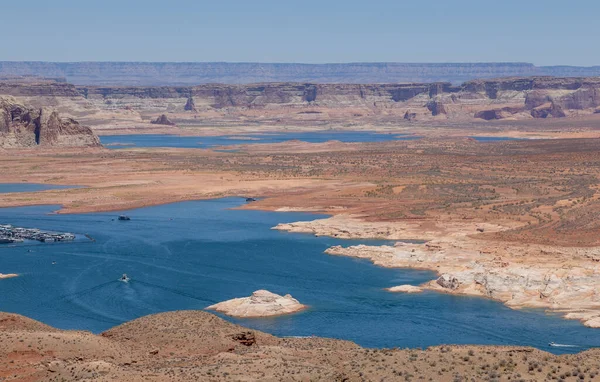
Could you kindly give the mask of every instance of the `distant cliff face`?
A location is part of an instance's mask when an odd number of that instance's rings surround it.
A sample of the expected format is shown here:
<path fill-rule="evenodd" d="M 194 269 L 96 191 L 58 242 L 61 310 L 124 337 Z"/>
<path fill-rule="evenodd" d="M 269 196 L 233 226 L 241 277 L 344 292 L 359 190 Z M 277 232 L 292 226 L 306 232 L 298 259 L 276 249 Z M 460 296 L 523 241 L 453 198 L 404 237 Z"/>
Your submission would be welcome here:
<path fill-rule="evenodd" d="M 72 97 L 76 97 L 81 95 L 75 86 L 71 84 L 51 81 L 37 82 L 16 82 L 12 81 L 4 82 L 0 80 L 0 95 L 25 96 L 51 96 Z"/>
<path fill-rule="evenodd" d="M 65 63 L 39 62 L 0 62 L 0 76 L 21 76 L 34 75 L 44 77 L 65 77 L 68 82 L 79 85 L 120 85 L 131 86 L 192 85 L 208 83 L 243 84 L 266 82 L 354 83 L 402 83 L 425 82 L 450 82 L 456 84 L 479 78 L 494 78 L 514 76 L 537 76 L 544 75 L 570 77 L 596 76 L 600 74 L 600 67 L 582 67 L 560 66 L 539 67 L 526 63 L 353 63 L 331 64 L 265 63 L 152 63 L 128 62 L 87 62 Z"/>
<path fill-rule="evenodd" d="M 454 85 L 448 82 L 393 84 L 332 84 L 281 82 L 246 84 L 208 84 L 193 86 L 75 86 L 71 84 L 48 81 L 40 83 L 0 83 L 0 93 L 15 96 L 33 104 L 44 106 L 49 102 L 79 119 L 94 114 L 86 120 L 95 124 L 105 124 L 114 119 L 142 122 L 144 116 L 149 121 L 163 114 L 176 124 L 186 119 L 194 119 L 196 123 L 210 119 L 217 121 L 225 119 L 234 120 L 306 122 L 321 120 L 328 123 L 332 118 L 342 122 L 378 121 L 444 119 L 498 119 L 557 118 L 598 113 L 600 109 L 600 77 L 512 77 L 497 79 L 467 81 L 461 85 Z"/>
<path fill-rule="evenodd" d="M 76 90 L 88 100 L 109 99 L 117 100 L 138 99 L 185 99 L 184 110 L 190 111 L 200 105 L 207 105 L 214 108 L 239 107 L 253 108 L 271 105 L 294 105 L 311 104 L 328 105 L 334 107 L 341 106 L 360 105 L 368 102 L 372 107 L 374 101 L 404 102 L 422 94 L 428 97 L 451 91 L 455 89 L 448 83 L 412 84 L 322 84 L 300 83 L 259 83 L 244 85 L 209 84 L 187 87 L 110 87 L 78 86 Z M 54 89 L 57 96 L 63 93 L 58 87 Z M 0 84 L 0 95 L 2 89 Z"/>
<path fill-rule="evenodd" d="M 231 108 L 258 108 L 283 106 L 296 107 L 306 106 L 334 108 L 354 107 L 383 108 L 404 104 L 409 107 L 427 109 L 433 116 L 446 115 L 459 106 L 466 112 L 473 111 L 470 116 L 486 119 L 499 119 L 520 113 L 530 114 L 533 118 L 560 117 L 567 116 L 562 110 L 585 110 L 600 107 L 600 78 L 575 78 L 529 77 L 469 81 L 459 86 L 448 83 L 380 84 L 322 84 L 300 83 L 270 83 L 241 85 L 209 84 L 190 87 L 77 87 L 78 91 L 90 100 L 103 100 L 112 99 L 124 101 L 135 99 L 179 99 L 186 104 L 182 108 L 189 111 L 189 103 L 193 102 L 195 110 L 199 105 L 216 109 Z"/>
<path fill-rule="evenodd" d="M 10 97 L 0 97 L 0 147 L 8 148 L 19 147 L 29 147 L 40 146 L 44 147 L 61 146 L 101 146 L 98 138 L 88 127 L 82 126 L 76 121 L 68 118 L 64 119 L 59 117 L 58 113 L 48 108 L 32 108 L 19 103 Z"/>

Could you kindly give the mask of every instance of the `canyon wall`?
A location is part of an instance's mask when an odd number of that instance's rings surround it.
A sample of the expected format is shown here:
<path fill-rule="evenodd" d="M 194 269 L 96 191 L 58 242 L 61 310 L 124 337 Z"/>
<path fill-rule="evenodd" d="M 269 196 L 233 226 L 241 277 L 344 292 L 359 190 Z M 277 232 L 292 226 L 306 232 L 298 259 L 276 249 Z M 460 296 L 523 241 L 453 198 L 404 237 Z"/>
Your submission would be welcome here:
<path fill-rule="evenodd" d="M 0 94 L 15 96 L 23 102 L 38 106 L 53 106 L 62 113 L 91 125 L 112 123 L 119 120 L 140 123 L 150 122 L 166 112 L 169 120 L 178 123 L 232 120 L 275 123 L 285 122 L 302 123 L 327 122 L 335 120 L 355 123 L 368 122 L 393 122 L 401 120 L 474 120 L 556 118 L 600 114 L 600 77 L 513 77 L 497 79 L 467 81 L 459 86 L 446 82 L 394 84 L 330 84 L 282 82 L 247 84 L 208 84 L 193 86 L 78 86 L 69 83 L 52 81 L 36 82 L 0 81 Z"/>
<path fill-rule="evenodd" d="M 215 109 L 279 109 L 310 108 L 314 114 L 320 109 L 341 109 L 358 108 L 372 111 L 391 110 L 416 113 L 425 117 L 499 119 L 509 117 L 530 118 L 566 117 L 570 110 L 579 113 L 595 113 L 600 105 L 600 77 L 581 78 L 528 77 L 468 81 L 457 87 L 448 82 L 399 84 L 325 84 L 303 83 L 271 83 L 240 85 L 210 84 L 187 87 L 77 87 L 78 91 L 87 99 L 93 102 L 108 102 L 134 105 L 147 100 L 169 99 L 173 101 L 178 100 L 171 110 L 175 112 L 187 110 L 191 112 L 191 103 L 196 111 Z"/>
<path fill-rule="evenodd" d="M 26 106 L 18 102 L 13 97 L 0 97 L 0 147 L 5 148 L 42 146 L 40 147 L 74 147 L 87 146 L 91 147 L 100 146 L 100 142 L 97 136 L 88 127 L 82 126 L 75 120 L 68 118 L 61 118 L 57 112 L 49 108 L 35 108 Z"/>

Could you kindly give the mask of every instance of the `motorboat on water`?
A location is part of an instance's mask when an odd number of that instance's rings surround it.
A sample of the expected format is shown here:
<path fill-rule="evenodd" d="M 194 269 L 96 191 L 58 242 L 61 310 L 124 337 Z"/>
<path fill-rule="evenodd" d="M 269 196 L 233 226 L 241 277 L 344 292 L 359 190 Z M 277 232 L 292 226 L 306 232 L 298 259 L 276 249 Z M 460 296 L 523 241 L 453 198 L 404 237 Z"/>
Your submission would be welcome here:
<path fill-rule="evenodd" d="M 119 281 L 124 282 L 129 282 L 130 280 L 131 279 L 127 276 L 128 275 L 124 273 L 119 280 Z"/>

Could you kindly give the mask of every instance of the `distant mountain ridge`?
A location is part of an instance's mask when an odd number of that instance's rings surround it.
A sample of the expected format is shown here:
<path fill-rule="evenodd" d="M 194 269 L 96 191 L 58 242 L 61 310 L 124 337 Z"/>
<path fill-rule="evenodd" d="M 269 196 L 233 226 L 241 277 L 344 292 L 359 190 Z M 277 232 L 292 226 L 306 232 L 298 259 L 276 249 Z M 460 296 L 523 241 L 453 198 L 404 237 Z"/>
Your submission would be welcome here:
<path fill-rule="evenodd" d="M 64 78 L 70 83 L 81 85 L 172 86 L 194 85 L 210 83 L 243 84 L 266 82 L 354 83 L 403 83 L 426 82 L 450 82 L 456 84 L 475 79 L 508 77 L 547 76 L 572 77 L 583 77 L 600 76 L 600 66 L 585 67 L 571 66 L 538 66 L 528 63 L 346 63 L 324 64 L 267 63 L 183 62 L 68 62 L 0 61 L 0 77 L 21 76 L 36 76 L 50 78 Z"/>

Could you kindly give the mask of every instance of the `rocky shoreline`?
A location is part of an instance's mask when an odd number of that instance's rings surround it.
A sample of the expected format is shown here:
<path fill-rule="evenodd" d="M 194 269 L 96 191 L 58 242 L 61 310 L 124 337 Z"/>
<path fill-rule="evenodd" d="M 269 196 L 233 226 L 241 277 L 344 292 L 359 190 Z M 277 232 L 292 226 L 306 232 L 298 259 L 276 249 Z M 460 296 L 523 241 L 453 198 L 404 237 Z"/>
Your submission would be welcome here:
<path fill-rule="evenodd" d="M 394 246 L 377 246 L 359 245 L 346 247 L 335 246 L 325 250 L 327 254 L 367 259 L 379 266 L 394 268 L 408 268 L 434 270 L 440 277 L 417 287 L 445 293 L 485 297 L 500 301 L 512 308 L 542 308 L 563 314 L 565 318 L 581 320 L 584 325 L 595 328 L 600 327 L 600 292 L 596 286 L 600 284 L 600 247 L 582 248 L 519 244 L 479 239 L 472 229 L 461 231 L 455 227 L 444 235 L 434 232 L 423 232 L 423 237 L 431 240 L 423 244 L 397 242 Z M 372 238 L 396 240 L 416 237 L 418 229 L 386 223 L 362 222 L 358 219 L 339 216 L 326 219 L 277 225 L 274 229 L 351 239 Z M 406 288 L 389 287 L 391 292 L 402 291 L 407 292 Z"/>

